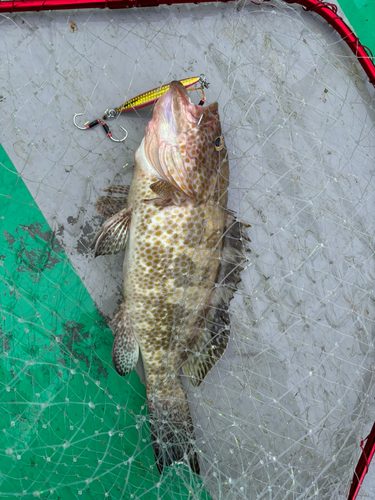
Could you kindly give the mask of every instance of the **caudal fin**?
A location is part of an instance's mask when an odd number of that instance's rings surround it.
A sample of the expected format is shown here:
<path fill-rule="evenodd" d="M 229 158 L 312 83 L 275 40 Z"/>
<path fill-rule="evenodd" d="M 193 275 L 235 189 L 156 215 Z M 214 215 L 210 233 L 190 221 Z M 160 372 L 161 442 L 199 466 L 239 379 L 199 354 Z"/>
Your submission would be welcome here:
<path fill-rule="evenodd" d="M 174 462 L 186 462 L 196 474 L 200 473 L 199 463 L 195 449 L 195 438 L 193 426 L 185 393 L 181 399 L 172 398 L 162 399 L 151 397 L 148 403 L 150 415 L 150 422 L 155 459 L 159 472 L 162 473 L 164 468 L 170 465 Z M 184 392 L 184 389 L 179 385 L 179 390 Z"/>

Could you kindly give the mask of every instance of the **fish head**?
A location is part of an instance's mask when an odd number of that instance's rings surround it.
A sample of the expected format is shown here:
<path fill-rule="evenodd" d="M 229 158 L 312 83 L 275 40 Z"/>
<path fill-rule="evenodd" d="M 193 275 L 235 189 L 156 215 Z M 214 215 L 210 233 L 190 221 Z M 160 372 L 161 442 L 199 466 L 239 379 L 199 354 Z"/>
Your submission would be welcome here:
<path fill-rule="evenodd" d="M 146 127 L 145 140 L 145 154 L 148 161 L 156 172 L 158 177 L 169 184 L 184 199 L 192 199 L 199 203 L 208 199 L 220 188 L 227 188 L 227 170 L 226 151 L 221 129 L 217 102 L 213 103 L 206 107 L 193 104 L 190 99 L 187 91 L 180 82 L 175 81 L 170 84 L 170 89 L 158 100 L 155 106 L 152 119 Z M 225 177 L 225 181 L 219 179 L 220 175 Z"/>

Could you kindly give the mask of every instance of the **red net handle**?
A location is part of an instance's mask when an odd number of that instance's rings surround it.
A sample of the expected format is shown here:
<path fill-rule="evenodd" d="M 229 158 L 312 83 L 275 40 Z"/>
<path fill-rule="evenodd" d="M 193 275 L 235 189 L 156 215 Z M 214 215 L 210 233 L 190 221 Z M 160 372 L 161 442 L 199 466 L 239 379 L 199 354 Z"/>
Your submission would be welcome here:
<path fill-rule="evenodd" d="M 375 422 L 369 434 L 360 444 L 362 452 L 361 456 L 358 462 L 354 473 L 352 482 L 348 497 L 348 500 L 355 500 L 362 484 L 365 476 L 367 472 L 375 451 Z M 365 446 L 363 447 L 364 442 L 366 442 Z"/>

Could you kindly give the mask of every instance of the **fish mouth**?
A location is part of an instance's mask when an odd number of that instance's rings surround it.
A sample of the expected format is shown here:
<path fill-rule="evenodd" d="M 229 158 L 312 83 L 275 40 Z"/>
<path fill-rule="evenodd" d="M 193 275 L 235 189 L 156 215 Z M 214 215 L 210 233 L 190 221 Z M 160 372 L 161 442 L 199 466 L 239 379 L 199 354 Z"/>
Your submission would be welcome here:
<path fill-rule="evenodd" d="M 186 129 L 197 124 L 203 112 L 203 108 L 192 103 L 184 86 L 179 81 L 173 81 L 170 85 L 170 89 L 158 100 L 155 106 L 152 119 L 146 128 L 146 135 L 153 135 L 158 137 L 158 142 L 168 141 L 171 144 L 175 143 L 175 138 Z"/>
<path fill-rule="evenodd" d="M 170 86 L 169 92 L 165 96 L 163 110 L 165 117 L 174 133 L 178 134 L 184 131 L 188 125 L 195 125 L 198 123 L 203 111 L 202 107 L 192 103 L 184 86 L 179 81 L 173 81 Z"/>

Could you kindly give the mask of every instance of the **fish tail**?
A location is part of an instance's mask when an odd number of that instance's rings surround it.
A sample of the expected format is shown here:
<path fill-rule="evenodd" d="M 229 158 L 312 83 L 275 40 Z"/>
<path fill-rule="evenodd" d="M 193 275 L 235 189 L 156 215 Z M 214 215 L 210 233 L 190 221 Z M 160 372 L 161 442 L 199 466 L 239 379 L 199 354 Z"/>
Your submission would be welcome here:
<path fill-rule="evenodd" d="M 168 389 L 163 388 L 163 395 L 156 393 L 150 397 L 148 403 L 153 446 L 156 464 L 160 473 L 162 473 L 164 468 L 170 465 L 174 462 L 184 462 L 190 465 L 191 470 L 197 474 L 200 473 L 199 463 L 195 449 L 195 438 L 193 425 L 188 404 L 186 397 L 185 390 L 179 382 L 175 381 L 175 384 L 170 384 Z M 164 396 L 165 393 L 169 393 L 169 397 Z"/>

